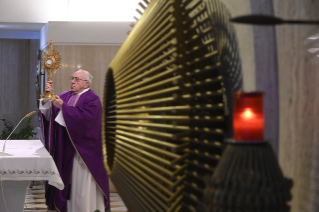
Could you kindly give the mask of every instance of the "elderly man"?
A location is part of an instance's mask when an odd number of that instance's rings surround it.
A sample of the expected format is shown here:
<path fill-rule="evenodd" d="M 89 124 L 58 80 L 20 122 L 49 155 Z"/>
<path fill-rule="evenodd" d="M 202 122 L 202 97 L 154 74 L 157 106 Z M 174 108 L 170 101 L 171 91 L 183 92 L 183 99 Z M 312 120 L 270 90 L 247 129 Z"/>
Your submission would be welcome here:
<path fill-rule="evenodd" d="M 40 101 L 40 109 L 42 113 L 42 126 L 46 147 L 54 159 L 58 168 L 61 177 L 65 185 L 65 189 L 61 191 L 52 186 L 48 186 L 46 193 L 46 199 L 49 210 L 57 210 L 61 212 L 94 212 L 95 210 L 106 211 L 110 211 L 110 202 L 109 193 L 108 176 L 104 167 L 103 163 L 101 129 L 101 118 L 102 108 L 100 98 L 89 88 L 93 77 L 86 70 L 79 70 L 70 77 L 71 83 L 71 90 L 63 92 L 60 96 L 56 96 L 56 100 L 44 103 L 44 99 Z M 53 85 L 48 83 L 46 86 L 46 91 L 53 91 Z"/>

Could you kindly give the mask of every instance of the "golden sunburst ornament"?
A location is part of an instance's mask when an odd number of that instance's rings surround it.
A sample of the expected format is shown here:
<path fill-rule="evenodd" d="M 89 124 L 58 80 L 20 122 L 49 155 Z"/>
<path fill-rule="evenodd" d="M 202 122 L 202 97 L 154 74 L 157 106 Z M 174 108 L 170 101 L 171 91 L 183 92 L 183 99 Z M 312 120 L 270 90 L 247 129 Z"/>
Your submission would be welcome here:
<path fill-rule="evenodd" d="M 48 44 L 50 46 L 48 51 L 45 54 L 42 59 L 43 63 L 42 63 L 44 70 L 48 72 L 48 83 L 53 84 L 53 76 L 57 71 L 58 73 L 59 68 L 61 65 L 61 58 L 60 53 L 53 49 L 53 44 L 55 44 L 56 43 L 51 40 L 50 41 Z M 56 99 L 54 93 L 52 92 L 46 91 L 46 92 L 41 94 L 40 98 L 55 100 Z"/>

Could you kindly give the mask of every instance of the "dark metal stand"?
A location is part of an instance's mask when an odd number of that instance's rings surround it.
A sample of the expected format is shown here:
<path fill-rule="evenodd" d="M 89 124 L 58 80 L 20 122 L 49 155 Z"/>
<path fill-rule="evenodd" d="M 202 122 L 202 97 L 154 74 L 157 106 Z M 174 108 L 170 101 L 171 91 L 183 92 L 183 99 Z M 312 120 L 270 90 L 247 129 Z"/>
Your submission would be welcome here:
<path fill-rule="evenodd" d="M 269 143 L 265 142 L 256 142 L 252 143 L 248 142 L 232 143 L 228 144 L 224 152 L 220 162 L 215 171 L 212 178 L 206 180 L 207 186 L 205 190 L 202 204 L 197 211 L 205 212 L 287 212 L 291 209 L 286 203 L 291 200 L 291 195 L 290 190 L 292 186 L 292 180 L 284 178 L 279 166 L 275 155 Z"/>

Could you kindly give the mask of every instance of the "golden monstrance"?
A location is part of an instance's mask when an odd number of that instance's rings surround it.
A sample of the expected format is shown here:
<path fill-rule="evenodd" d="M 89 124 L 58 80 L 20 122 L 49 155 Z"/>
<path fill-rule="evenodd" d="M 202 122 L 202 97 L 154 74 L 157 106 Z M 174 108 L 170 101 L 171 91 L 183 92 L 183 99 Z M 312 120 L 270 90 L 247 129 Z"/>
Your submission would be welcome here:
<path fill-rule="evenodd" d="M 55 44 L 51 39 L 50 42 L 47 44 L 50 46 L 49 49 L 44 55 L 42 59 L 43 61 L 42 65 L 43 65 L 44 70 L 48 72 L 48 83 L 53 84 L 53 76 L 58 70 L 61 65 L 61 58 L 60 53 L 53 49 L 53 44 Z M 47 99 L 55 100 L 56 99 L 55 94 L 51 91 L 46 91 L 40 95 L 40 98 Z"/>

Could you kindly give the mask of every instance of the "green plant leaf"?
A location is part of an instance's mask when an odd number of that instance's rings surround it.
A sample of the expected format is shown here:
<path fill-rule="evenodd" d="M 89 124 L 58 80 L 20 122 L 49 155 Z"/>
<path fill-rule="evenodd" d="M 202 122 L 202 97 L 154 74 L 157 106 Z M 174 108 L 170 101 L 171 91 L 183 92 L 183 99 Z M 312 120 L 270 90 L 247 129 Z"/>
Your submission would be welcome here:
<path fill-rule="evenodd" d="M 26 140 L 36 135 L 36 133 L 32 131 L 36 128 L 32 125 L 31 124 L 31 117 L 29 117 L 25 126 L 17 133 L 13 133 L 9 139 L 10 140 L 22 140 L 26 139 Z M 3 140 L 7 139 L 7 138 L 10 134 L 14 128 L 13 124 L 9 121 L 5 119 L 0 119 L 3 123 L 4 124 L 4 128 L 0 136 L 0 139 Z"/>

